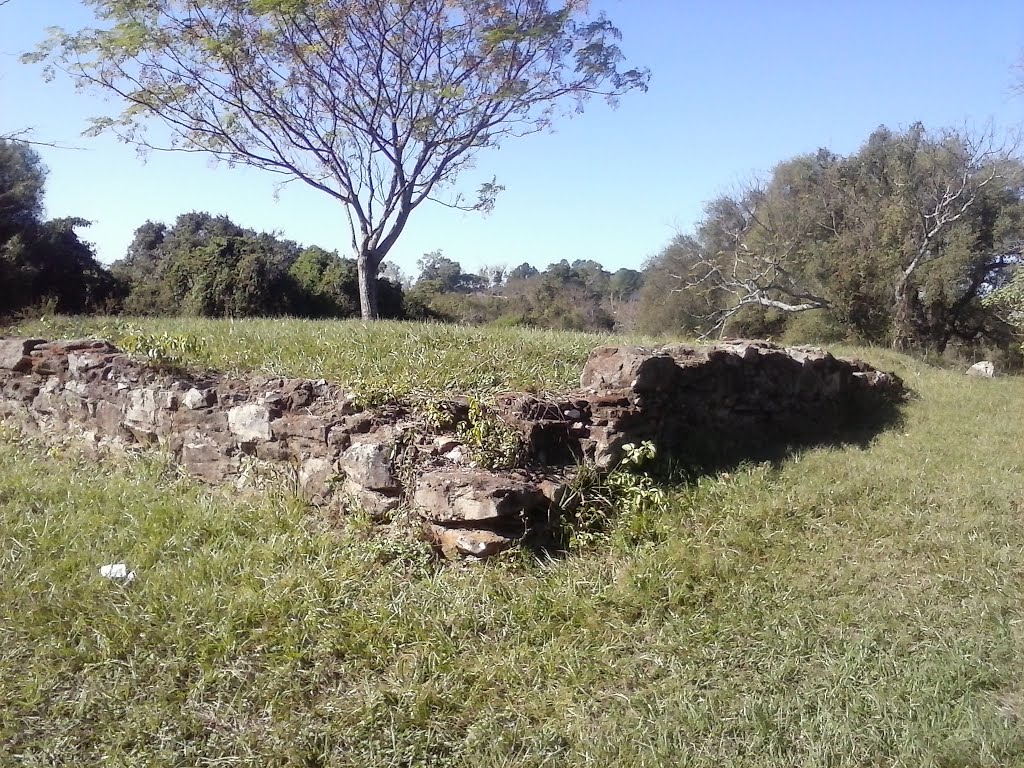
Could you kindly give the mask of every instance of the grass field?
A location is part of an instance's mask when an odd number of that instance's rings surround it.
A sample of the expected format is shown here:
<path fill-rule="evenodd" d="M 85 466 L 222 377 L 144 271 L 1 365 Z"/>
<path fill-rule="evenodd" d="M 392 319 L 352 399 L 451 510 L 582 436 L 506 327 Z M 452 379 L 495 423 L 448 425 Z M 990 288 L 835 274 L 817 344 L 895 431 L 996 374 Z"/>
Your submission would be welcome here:
<path fill-rule="evenodd" d="M 462 327 L 433 323 L 382 322 L 370 324 L 354 321 L 328 322 L 284 319 L 230 321 L 203 319 L 56 318 L 21 324 L 18 333 L 46 337 L 96 336 L 118 342 L 134 342 L 141 334 L 152 340 L 195 339 L 202 348 L 187 355 L 188 361 L 230 372 L 255 371 L 275 375 L 329 379 L 363 391 L 372 398 L 418 394 L 433 395 L 456 392 L 483 396 L 510 389 L 533 392 L 564 389 L 578 384 L 582 363 L 597 344 L 627 341 L 626 337 L 555 331 Z"/>
<path fill-rule="evenodd" d="M 668 489 L 668 502 L 562 560 L 541 563 L 519 555 L 475 566 L 438 565 L 418 545 L 375 537 L 360 518 L 334 529 L 286 495 L 240 500 L 180 477 L 152 455 L 96 465 L 71 450 L 50 450 L 0 429 L 0 765 L 236 766 L 1024 766 L 1024 382 L 1017 379 L 975 380 L 884 351 L 859 350 L 867 360 L 900 374 L 917 393 L 899 426 L 878 435 L 869 446 L 805 450 L 776 465 L 749 465 Z M 263 321 L 189 324 L 188 330 L 208 338 L 204 362 L 360 382 L 389 376 L 396 391 L 568 387 L 596 337 L 490 330 Z M 140 578 L 125 588 L 98 577 L 100 565 L 125 561 Z M 184 333 L 181 323 L 146 323 L 149 333 Z M 68 336 L 88 330 L 60 320 Z"/>

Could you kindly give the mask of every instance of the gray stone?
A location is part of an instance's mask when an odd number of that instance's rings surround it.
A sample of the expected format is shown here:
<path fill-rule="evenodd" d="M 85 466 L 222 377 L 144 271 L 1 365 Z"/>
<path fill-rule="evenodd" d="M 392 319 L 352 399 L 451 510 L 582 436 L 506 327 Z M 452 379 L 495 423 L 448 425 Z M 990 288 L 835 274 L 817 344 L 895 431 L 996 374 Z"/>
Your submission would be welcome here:
<path fill-rule="evenodd" d="M 30 379 L 15 379 L 7 384 L 3 389 L 3 395 L 8 398 L 17 402 L 29 402 L 35 398 L 40 392 L 40 386 Z"/>
<path fill-rule="evenodd" d="M 537 486 L 516 477 L 500 475 L 483 469 L 441 469 L 426 472 L 418 478 L 412 502 L 423 517 L 431 521 L 445 523 L 463 523 L 467 521 L 494 521 L 520 518 L 526 512 L 546 508 L 549 501 Z"/>
<path fill-rule="evenodd" d="M 322 417 L 298 415 L 287 413 L 285 415 L 272 421 L 271 426 L 272 435 L 276 439 L 299 437 L 314 442 L 326 445 L 327 427 Z"/>
<path fill-rule="evenodd" d="M 461 446 L 461 442 L 449 435 L 440 435 L 435 437 L 432 442 L 433 448 L 433 453 L 440 455 L 444 455 Z"/>
<path fill-rule="evenodd" d="M 453 463 L 458 464 L 463 464 L 468 463 L 466 455 L 466 450 L 464 446 L 460 444 L 456 444 L 453 448 L 443 454 L 444 458 Z"/>
<path fill-rule="evenodd" d="M 588 431 L 594 447 L 592 459 L 597 467 L 601 469 L 609 469 L 620 463 L 623 457 L 622 446 L 632 441 L 629 436 L 620 432 L 614 427 L 595 427 Z"/>
<path fill-rule="evenodd" d="M 340 455 L 338 465 L 350 480 L 367 489 L 377 491 L 397 490 L 400 486 L 392 471 L 392 454 L 394 447 L 385 436 L 378 435 L 373 439 L 356 441 Z"/>
<path fill-rule="evenodd" d="M 378 518 L 385 518 L 399 508 L 401 501 L 398 496 L 391 496 L 367 489 L 350 479 L 346 479 L 342 484 L 342 493 L 351 503 L 367 512 L 372 516 Z"/>
<path fill-rule="evenodd" d="M 967 375 L 975 377 L 988 378 L 993 378 L 996 374 L 995 364 L 991 361 L 980 361 L 969 367 L 967 371 Z"/>
<path fill-rule="evenodd" d="M 118 434 L 122 426 L 124 414 L 122 407 L 116 403 L 105 400 L 99 400 L 96 402 L 95 415 L 97 425 L 104 434 L 111 436 Z"/>
<path fill-rule="evenodd" d="M 32 371 L 39 375 L 46 376 L 58 376 L 64 373 L 68 370 L 68 360 L 66 356 L 49 352 L 41 353 L 36 349 L 31 356 Z"/>
<path fill-rule="evenodd" d="M 239 467 L 238 460 L 225 454 L 225 448 L 211 437 L 193 429 L 185 435 L 181 450 L 181 462 L 190 472 L 211 483 L 222 483 L 237 475 Z"/>
<path fill-rule="evenodd" d="M 90 390 L 89 384 L 81 381 L 73 380 L 68 382 L 65 388 L 68 392 L 72 393 L 81 397 L 88 397 Z"/>
<path fill-rule="evenodd" d="M 0 339 L 0 368 L 20 372 L 25 372 L 31 369 L 32 361 L 29 355 L 38 345 L 45 343 L 44 339 L 26 338 L 13 338 L 9 339 Z"/>
<path fill-rule="evenodd" d="M 271 418 L 270 411 L 263 405 L 249 403 L 231 408 L 228 412 L 228 423 L 231 433 L 243 441 L 250 441 L 270 440 L 272 436 L 270 425 Z"/>
<path fill-rule="evenodd" d="M 69 352 L 67 356 L 68 369 L 71 374 L 76 376 L 88 371 L 100 368 L 107 364 L 109 352 L 99 351 L 82 351 L 80 352 Z"/>
<path fill-rule="evenodd" d="M 37 411 L 44 414 L 51 414 L 60 407 L 62 400 L 57 396 L 64 390 L 58 378 L 51 378 L 46 381 L 40 389 L 39 393 L 32 402 L 32 408 Z"/>
<path fill-rule="evenodd" d="M 475 530 L 446 527 L 432 523 L 425 523 L 424 532 L 428 540 L 440 548 L 443 554 L 450 559 L 464 556 L 478 559 L 492 556 L 517 544 L 518 538 L 509 536 L 490 530 Z"/>
<path fill-rule="evenodd" d="M 331 462 L 324 458 L 307 458 L 302 464 L 298 473 L 298 482 L 299 490 L 303 497 L 315 503 L 324 503 L 330 495 L 331 485 L 335 472 Z"/>
<path fill-rule="evenodd" d="M 181 402 L 184 407 L 191 410 L 195 410 L 204 409 L 213 406 L 216 402 L 216 394 L 215 390 L 211 389 L 200 390 L 194 387 L 187 390 L 181 398 Z"/>
<path fill-rule="evenodd" d="M 156 394 L 152 389 L 132 390 L 129 395 L 128 407 L 126 408 L 124 420 L 126 425 L 130 428 L 151 433 L 155 431 L 157 424 L 157 412 L 159 407 Z"/>

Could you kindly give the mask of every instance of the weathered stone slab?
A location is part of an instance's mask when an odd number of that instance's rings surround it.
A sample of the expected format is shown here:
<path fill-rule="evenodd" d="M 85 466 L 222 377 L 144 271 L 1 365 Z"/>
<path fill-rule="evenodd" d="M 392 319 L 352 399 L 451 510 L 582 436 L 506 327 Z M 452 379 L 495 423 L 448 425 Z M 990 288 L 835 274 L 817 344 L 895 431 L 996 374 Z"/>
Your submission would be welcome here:
<path fill-rule="evenodd" d="M 18 372 L 25 372 L 30 370 L 32 366 L 31 353 L 38 345 L 45 343 L 44 339 L 26 338 L 16 338 L 12 339 L 0 339 L 0 368 Z"/>
<path fill-rule="evenodd" d="M 156 393 L 150 389 L 142 389 L 130 391 L 124 418 L 125 424 L 130 428 L 150 432 L 155 432 L 157 424 L 157 412 L 159 408 Z"/>
<path fill-rule="evenodd" d="M 273 420 L 270 425 L 272 434 L 275 439 L 299 437 L 312 441 L 326 444 L 328 427 L 321 417 L 306 415 L 297 415 L 289 412 L 278 418 Z"/>
<path fill-rule="evenodd" d="M 252 403 L 248 403 L 231 408 L 228 412 L 228 423 L 231 433 L 243 441 L 269 441 L 272 437 L 270 424 L 271 416 L 269 409 L 263 405 Z"/>
<path fill-rule="evenodd" d="M 211 437 L 198 431 L 191 431 L 185 435 L 181 449 L 181 463 L 192 473 L 211 483 L 222 483 L 236 476 L 240 466 L 237 458 L 228 455 L 224 446 Z"/>
<path fill-rule="evenodd" d="M 216 391 L 213 389 L 199 389 L 191 386 L 183 395 L 181 401 L 183 406 L 190 410 L 197 410 L 211 407 L 216 404 L 217 400 Z"/>
<path fill-rule="evenodd" d="M 315 503 L 324 503 L 330 498 L 332 490 L 332 482 L 336 475 L 332 462 L 324 458 L 309 458 L 302 462 L 298 472 L 298 482 L 299 490 L 303 497 Z"/>
<path fill-rule="evenodd" d="M 349 502 L 366 511 L 373 517 L 380 519 L 386 518 L 401 506 L 402 500 L 398 495 L 388 495 L 368 489 L 349 479 L 345 479 L 342 484 L 341 489 L 342 496 L 347 498 Z"/>
<path fill-rule="evenodd" d="M 434 523 L 424 523 L 424 532 L 428 540 L 437 546 L 447 558 L 452 559 L 462 556 L 480 559 L 494 555 L 513 547 L 518 541 L 518 537 L 513 537 L 489 530 L 477 530 L 445 527 Z"/>
<path fill-rule="evenodd" d="M 378 491 L 396 491 L 400 485 L 392 470 L 392 455 L 395 447 L 388 439 L 389 434 L 377 435 L 372 439 L 362 439 L 353 443 L 341 455 L 338 461 L 339 468 L 344 471 L 349 480 L 369 490 Z"/>
<path fill-rule="evenodd" d="M 974 377 L 985 378 L 993 378 L 996 374 L 995 364 L 991 361 L 981 361 L 974 364 L 967 369 L 967 375 Z"/>
<path fill-rule="evenodd" d="M 424 518 L 435 522 L 464 523 L 468 521 L 496 521 L 519 517 L 528 512 L 547 507 L 548 500 L 540 488 L 522 479 L 498 474 L 482 469 L 434 469 L 421 475 L 417 480 L 413 500 L 414 506 Z"/>

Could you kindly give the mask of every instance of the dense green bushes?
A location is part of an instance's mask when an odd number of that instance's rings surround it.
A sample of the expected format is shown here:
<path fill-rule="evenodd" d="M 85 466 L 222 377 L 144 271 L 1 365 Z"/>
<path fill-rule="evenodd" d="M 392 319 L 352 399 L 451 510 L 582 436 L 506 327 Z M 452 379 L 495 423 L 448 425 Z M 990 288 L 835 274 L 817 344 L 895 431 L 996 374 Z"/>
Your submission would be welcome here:
<path fill-rule="evenodd" d="M 112 264 L 112 271 L 125 290 L 124 311 L 136 315 L 184 315 L 214 317 L 281 316 L 340 318 L 358 315 L 358 286 L 355 263 L 316 246 L 303 249 L 293 242 L 238 226 L 226 217 L 196 212 L 180 215 L 171 227 L 149 221 L 137 229 L 126 258 Z M 402 288 L 380 278 L 381 311 L 384 317 L 402 316 Z"/>
<path fill-rule="evenodd" d="M 89 222 L 76 218 L 42 220 L 42 198 L 46 172 L 39 156 L 28 144 L 0 139 L 0 315 L 14 313 L 34 305 L 44 304 L 52 311 L 67 313 L 82 313 L 110 307 L 117 302 L 119 291 L 116 281 L 96 260 L 90 246 L 79 239 L 75 228 L 88 226 Z"/>

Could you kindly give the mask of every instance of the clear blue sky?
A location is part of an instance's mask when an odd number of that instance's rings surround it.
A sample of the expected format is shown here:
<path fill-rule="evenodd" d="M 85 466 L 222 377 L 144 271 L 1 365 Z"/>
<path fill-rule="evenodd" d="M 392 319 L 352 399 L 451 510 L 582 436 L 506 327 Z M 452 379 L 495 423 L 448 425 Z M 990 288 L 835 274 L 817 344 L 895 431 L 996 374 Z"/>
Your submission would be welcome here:
<path fill-rule="evenodd" d="M 616 111 L 595 100 L 584 115 L 559 122 L 554 133 L 518 139 L 482 155 L 462 186 L 468 192 L 493 175 L 507 187 L 490 217 L 456 212 L 435 205 L 418 208 L 390 258 L 411 275 L 421 254 L 439 248 L 470 272 L 482 265 L 529 262 L 541 268 L 558 259 L 595 259 L 610 269 L 640 267 L 678 232 L 692 228 L 705 202 L 788 157 L 825 146 L 844 154 L 855 150 L 880 123 L 902 128 L 920 119 L 929 127 L 980 125 L 991 119 L 1004 129 L 1024 124 L 1024 96 L 1012 92 L 1024 43 L 1024 4 L 1019 0 L 911 0 L 815 2 L 808 0 L 603 0 L 598 3 L 622 29 L 626 58 L 653 70 L 650 92 L 626 96 Z M 47 26 L 78 27 L 91 17 L 75 0 L 12 0 L 0 9 L 0 133 L 32 125 L 35 138 L 82 149 L 39 149 L 49 169 L 46 203 L 48 217 L 79 215 L 95 223 L 82 233 L 106 263 L 122 256 L 135 228 L 148 219 L 168 222 L 193 209 L 226 214 L 240 224 L 347 253 L 344 211 L 319 193 L 291 184 L 275 198 L 275 179 L 252 169 L 227 169 L 191 155 L 154 154 L 144 162 L 133 149 L 110 138 L 80 138 L 88 116 L 112 111 L 117 106 L 76 90 L 63 78 L 46 84 L 39 67 L 20 64 L 17 57 L 44 37 Z"/>

